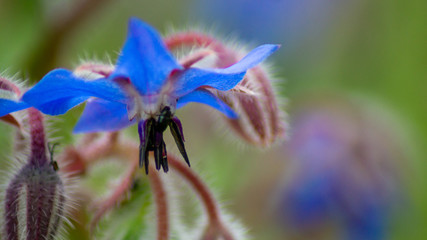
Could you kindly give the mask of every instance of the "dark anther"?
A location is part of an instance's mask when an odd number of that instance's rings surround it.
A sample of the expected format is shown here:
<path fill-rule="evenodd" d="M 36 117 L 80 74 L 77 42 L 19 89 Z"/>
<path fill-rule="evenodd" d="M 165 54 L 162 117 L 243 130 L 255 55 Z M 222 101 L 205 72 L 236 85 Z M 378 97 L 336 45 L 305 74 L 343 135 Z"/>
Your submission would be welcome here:
<path fill-rule="evenodd" d="M 189 167 L 190 167 L 190 163 L 185 149 L 184 143 L 184 139 L 181 126 L 180 127 L 181 124 L 177 118 L 174 118 L 173 120 L 169 122 L 170 129 L 176 143 L 180 152 L 184 158 L 184 159 Z"/>
<path fill-rule="evenodd" d="M 162 141 L 162 147 L 163 151 L 162 156 L 162 161 L 161 161 L 163 169 L 164 169 L 164 172 L 167 172 L 168 170 L 167 154 L 166 145 L 164 141 Z"/>
<path fill-rule="evenodd" d="M 164 172 L 168 172 L 168 166 L 166 145 L 163 139 L 163 133 L 167 128 L 169 126 L 178 148 L 188 165 L 190 166 L 189 160 L 184 145 L 184 141 L 181 124 L 177 118 L 173 117 L 169 107 L 164 107 L 159 116 L 157 121 L 153 118 L 148 119 L 139 123 L 138 130 L 140 137 L 140 156 L 139 163 L 140 167 L 144 166 L 146 174 L 148 174 L 149 160 L 149 150 L 154 152 L 155 165 L 157 170 L 163 167 Z"/>
<path fill-rule="evenodd" d="M 57 162 L 53 160 L 54 150 L 57 145 L 59 145 L 59 143 L 53 143 L 51 146 L 51 143 L 48 143 L 48 149 L 50 156 L 50 163 L 55 171 L 58 171 L 59 169 Z"/>
<path fill-rule="evenodd" d="M 155 136 L 154 153 L 156 169 L 159 170 L 163 160 L 162 156 L 163 150 L 162 151 L 163 144 L 162 146 L 163 139 L 162 132 L 157 132 L 156 131 Z"/>
<path fill-rule="evenodd" d="M 149 161 L 148 155 L 150 150 L 153 150 L 154 148 L 152 145 L 152 137 L 154 133 L 153 128 L 155 122 L 154 119 L 149 119 L 143 122 L 142 122 L 138 125 L 138 129 L 140 138 L 140 146 L 139 159 L 139 163 L 140 167 L 145 166 L 145 169 L 147 175 L 148 173 Z"/>

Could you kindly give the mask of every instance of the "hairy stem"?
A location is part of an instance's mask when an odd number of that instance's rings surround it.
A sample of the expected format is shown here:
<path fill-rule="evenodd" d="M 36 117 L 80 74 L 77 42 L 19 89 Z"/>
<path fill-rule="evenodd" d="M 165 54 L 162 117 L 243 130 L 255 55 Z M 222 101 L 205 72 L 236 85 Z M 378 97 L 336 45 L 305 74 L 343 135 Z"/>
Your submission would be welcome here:
<path fill-rule="evenodd" d="M 119 132 L 112 132 L 104 134 L 101 138 L 98 134 L 93 133 L 85 135 L 81 142 L 80 146 L 66 148 L 61 155 L 60 158 L 62 162 L 68 162 L 69 164 L 63 169 L 61 171 L 74 175 L 80 175 L 85 173 L 88 162 L 89 163 L 108 156 L 112 155 L 115 150 L 115 147 L 119 136 Z"/>
<path fill-rule="evenodd" d="M 148 175 L 152 190 L 154 195 L 154 200 L 156 205 L 157 219 L 157 240 L 165 240 L 169 239 L 170 232 L 169 223 L 169 217 L 166 191 L 163 183 L 158 171 L 153 167 L 153 163 L 149 166 L 151 168 Z M 139 146 L 133 142 L 120 142 L 117 147 L 115 153 L 124 157 L 131 161 L 136 171 L 139 163 L 138 152 L 139 154 Z"/>
<path fill-rule="evenodd" d="M 119 136 L 118 132 L 110 132 L 105 134 L 101 137 L 96 139 L 97 138 L 91 138 L 91 141 L 87 141 L 90 143 L 85 143 L 85 145 L 81 145 L 79 148 L 79 152 L 82 157 L 87 161 L 89 161 L 96 160 L 109 155 L 113 152 Z"/>
<path fill-rule="evenodd" d="M 209 223 L 201 240 L 213 240 L 221 237 L 226 240 L 234 240 L 234 238 L 228 229 L 224 225 L 220 216 L 220 209 L 213 195 L 202 179 L 193 172 L 189 167 L 172 155 L 168 153 L 168 159 L 171 167 L 177 171 L 193 188 L 201 200 L 207 214 Z M 98 213 L 94 221 L 97 222 L 106 211 L 110 209 L 127 190 L 134 172 L 137 168 L 138 162 L 138 154 L 139 150 L 138 145 L 133 142 L 125 142 L 113 141 L 114 147 L 110 146 L 110 150 L 101 156 L 97 154 L 96 158 L 87 158 L 90 156 L 96 156 L 88 151 L 83 151 L 82 157 L 87 160 L 91 161 L 95 161 L 101 157 L 116 155 L 120 156 L 132 163 L 130 169 L 119 186 L 107 200 L 102 211 Z M 169 221 L 169 217 L 166 191 L 158 171 L 157 171 L 150 165 L 151 170 L 148 175 L 152 189 L 156 206 L 157 218 L 157 240 L 165 240 L 169 239 L 170 232 Z M 89 145 L 94 143 L 96 139 L 90 138 Z"/>
<path fill-rule="evenodd" d="M 161 178 L 159 172 L 151 165 L 150 167 L 151 169 L 148 174 L 156 205 L 157 225 L 157 240 L 165 240 L 169 239 L 169 218 L 167 198 L 167 194 Z"/>
<path fill-rule="evenodd" d="M 94 205 L 99 206 L 91 223 L 91 224 L 90 228 L 92 232 L 95 228 L 100 219 L 110 210 L 117 204 L 118 204 L 123 197 L 130 188 L 132 185 L 132 181 L 135 173 L 137 169 L 137 162 L 133 161 L 127 172 L 115 189 L 113 191 L 110 196 L 101 202 Z"/>
<path fill-rule="evenodd" d="M 41 112 L 34 108 L 28 108 L 29 121 L 31 138 L 31 155 L 29 161 L 31 165 L 37 166 L 41 166 L 47 163 L 46 149 L 45 140 L 45 136 L 43 122 L 43 117 Z"/>
<path fill-rule="evenodd" d="M 117 134 L 110 134 L 104 137 L 102 141 L 96 140 L 95 136 L 88 136 L 86 143 L 87 150 L 83 150 L 81 156 L 86 161 L 95 161 L 103 157 L 114 155 L 120 156 L 130 162 L 129 170 L 123 178 L 121 182 L 109 197 L 101 205 L 100 209 L 95 215 L 94 219 L 91 225 L 92 230 L 106 212 L 113 208 L 115 204 L 119 202 L 126 192 L 131 186 L 133 176 L 138 169 L 138 145 L 131 141 L 121 142 L 116 141 L 117 139 Z M 154 167 L 150 166 L 151 170 L 148 174 L 153 193 L 156 206 L 157 216 L 157 240 L 165 240 L 169 239 L 170 232 L 169 225 L 169 217 L 166 191 L 159 174 Z M 98 151 L 102 151 L 104 154 L 94 154 Z"/>
<path fill-rule="evenodd" d="M 234 239 L 228 229 L 224 225 L 221 220 L 219 207 L 213 195 L 210 191 L 204 182 L 187 166 L 181 161 L 177 159 L 172 155 L 168 155 L 170 165 L 173 169 L 177 170 L 180 175 L 190 184 L 197 193 L 201 200 L 205 208 L 208 218 L 209 223 L 204 235 L 203 240 L 214 239 L 221 235 L 225 240 L 232 240 Z"/>

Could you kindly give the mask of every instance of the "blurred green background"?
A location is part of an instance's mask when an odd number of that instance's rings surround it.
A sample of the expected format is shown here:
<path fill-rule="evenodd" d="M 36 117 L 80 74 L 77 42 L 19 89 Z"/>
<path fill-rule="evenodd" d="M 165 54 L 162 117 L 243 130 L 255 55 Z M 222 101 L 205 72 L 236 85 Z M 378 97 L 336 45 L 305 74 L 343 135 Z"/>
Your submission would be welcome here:
<path fill-rule="evenodd" d="M 55 67 L 72 68 L 85 59 L 115 60 L 125 38 L 127 21 L 130 16 L 136 16 L 148 22 L 164 33 L 174 29 L 185 29 L 193 27 L 202 27 L 227 38 L 236 38 L 253 46 L 264 43 L 280 43 L 283 47 L 270 59 L 277 77 L 281 79 L 278 83 L 278 92 L 287 99 L 285 110 L 291 109 L 296 101 L 324 93 L 361 98 L 389 113 L 398 134 L 407 158 L 401 161 L 403 200 L 390 228 L 390 239 L 424 239 L 427 234 L 427 193 L 424 188 L 427 181 L 427 96 L 425 92 L 427 88 L 427 1 L 346 0 L 300 1 L 281 0 L 251 1 L 200 1 L 194 0 L 172 1 L 163 0 L 153 1 L 129 0 L 118 1 L 98 0 L 79 1 L 63 0 L 0 0 L 0 70 L 3 74 L 34 82 Z M 260 217 L 262 209 L 252 209 L 259 204 L 269 204 L 269 197 L 288 160 L 280 155 L 282 145 L 278 145 L 267 151 L 259 151 L 252 147 L 233 147 L 225 134 L 219 134 L 211 125 L 214 121 L 208 118 L 201 120 L 193 116 L 204 109 L 195 106 L 181 110 L 178 114 L 183 122 L 190 156 L 195 160 L 194 168 L 206 177 L 227 203 L 226 207 L 247 226 L 255 239 L 276 239 Z M 55 125 L 68 143 L 73 142 L 70 132 L 82 108 L 80 107 L 61 117 L 67 120 Z M 2 157 L 10 152 L 10 127 L 1 124 Z"/>

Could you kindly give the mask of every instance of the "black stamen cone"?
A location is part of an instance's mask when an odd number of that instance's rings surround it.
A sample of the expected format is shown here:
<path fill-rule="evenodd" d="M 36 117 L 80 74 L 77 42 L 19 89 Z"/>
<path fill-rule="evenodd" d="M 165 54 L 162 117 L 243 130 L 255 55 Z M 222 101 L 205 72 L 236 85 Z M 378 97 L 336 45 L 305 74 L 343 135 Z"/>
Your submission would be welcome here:
<path fill-rule="evenodd" d="M 163 133 L 169 125 L 172 134 L 177 145 L 179 150 L 184 158 L 189 167 L 190 163 L 185 149 L 183 136 L 181 128 L 176 121 L 180 121 L 176 118 L 172 119 L 172 115 L 169 107 L 165 107 L 160 114 L 157 121 L 153 118 L 151 118 L 139 123 L 138 130 L 140 137 L 139 159 L 139 163 L 140 167 L 144 166 L 146 174 L 148 174 L 149 168 L 149 150 L 154 152 L 155 165 L 157 170 L 163 168 L 164 172 L 168 172 L 169 168 L 168 167 L 167 154 L 166 145 L 163 139 Z"/>

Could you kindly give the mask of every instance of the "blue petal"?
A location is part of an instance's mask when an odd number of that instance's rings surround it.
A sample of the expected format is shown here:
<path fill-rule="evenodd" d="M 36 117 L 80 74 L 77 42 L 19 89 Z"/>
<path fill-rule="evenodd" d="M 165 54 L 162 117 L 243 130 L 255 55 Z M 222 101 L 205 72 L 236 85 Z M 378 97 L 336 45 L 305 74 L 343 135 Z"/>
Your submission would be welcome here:
<path fill-rule="evenodd" d="M 243 78 L 247 70 L 257 65 L 279 48 L 279 45 L 266 44 L 258 47 L 253 50 L 236 64 L 224 69 L 205 69 L 191 68 L 184 71 L 177 78 L 175 85 L 175 95 L 179 97 L 184 95 L 202 86 L 209 86 L 224 91 L 230 90 L 238 84 Z"/>
<path fill-rule="evenodd" d="M 29 105 L 23 102 L 19 101 L 15 101 L 7 99 L 0 99 L 0 117 L 1 117 L 12 112 L 18 111 L 29 107 Z"/>
<path fill-rule="evenodd" d="M 23 95 L 23 100 L 46 114 L 55 115 L 66 113 L 71 108 L 83 102 L 92 96 L 114 101 L 123 101 L 127 98 L 118 85 L 113 82 L 106 79 L 86 80 L 75 76 L 71 71 L 63 69 L 57 69 L 50 72 L 37 84 Z"/>
<path fill-rule="evenodd" d="M 134 120 L 130 121 L 128 118 L 126 105 L 122 103 L 108 101 L 103 99 L 95 98 L 89 99 L 83 112 L 79 120 L 74 129 L 74 133 L 82 133 L 104 131 L 117 131 L 121 129 L 131 125 L 136 122 Z"/>
<path fill-rule="evenodd" d="M 203 89 L 198 89 L 178 99 L 177 104 L 177 108 L 180 108 L 184 106 L 190 102 L 196 102 L 208 105 L 218 110 L 230 118 L 237 118 L 238 116 L 229 106 L 208 91 Z"/>
<path fill-rule="evenodd" d="M 129 78 L 141 95 L 147 95 L 159 92 L 159 91 L 164 84 L 173 69 L 183 69 L 175 60 L 167 49 L 158 33 L 150 26 L 136 18 L 131 18 L 129 22 L 129 30 L 127 38 L 116 66 L 116 70 L 112 73 L 111 78 Z"/>

